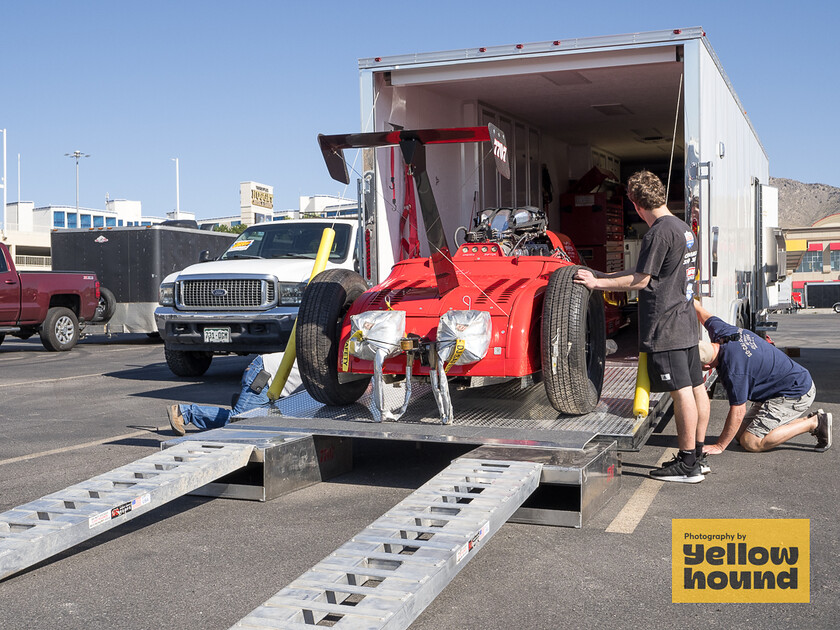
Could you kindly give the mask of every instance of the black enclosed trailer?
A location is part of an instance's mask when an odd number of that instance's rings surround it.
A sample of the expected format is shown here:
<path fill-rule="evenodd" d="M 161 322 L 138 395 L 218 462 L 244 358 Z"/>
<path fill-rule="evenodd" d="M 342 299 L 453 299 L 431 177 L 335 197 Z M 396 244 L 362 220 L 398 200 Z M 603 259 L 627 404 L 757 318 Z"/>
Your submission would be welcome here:
<path fill-rule="evenodd" d="M 840 304 L 840 280 L 833 282 L 806 282 L 805 287 L 805 306 L 812 308 L 832 308 Z M 840 311 L 840 307 L 834 309 Z"/>
<path fill-rule="evenodd" d="M 235 238 L 234 234 L 162 225 L 89 229 L 57 229 L 51 233 L 52 266 L 54 270 L 84 270 L 96 272 L 104 291 L 105 299 L 110 300 L 112 295 L 114 304 L 103 304 L 103 318 L 98 323 L 106 325 L 106 332 L 158 333 L 153 313 L 158 304 L 159 285 L 165 276 L 197 262 L 202 251 L 208 250 L 212 259 L 221 255 Z"/>

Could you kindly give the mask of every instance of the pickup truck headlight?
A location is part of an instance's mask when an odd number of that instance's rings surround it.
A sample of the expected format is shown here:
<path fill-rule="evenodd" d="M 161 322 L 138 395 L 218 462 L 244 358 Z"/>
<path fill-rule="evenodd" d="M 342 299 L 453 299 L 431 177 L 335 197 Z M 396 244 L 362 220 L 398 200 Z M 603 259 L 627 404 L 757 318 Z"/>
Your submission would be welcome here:
<path fill-rule="evenodd" d="M 290 283 L 278 282 L 279 304 L 283 305 L 298 306 L 300 305 L 302 295 L 307 285 L 307 282 L 299 283 Z"/>
<path fill-rule="evenodd" d="M 174 283 L 164 283 L 160 285 L 159 292 L 159 304 L 163 306 L 174 306 Z"/>

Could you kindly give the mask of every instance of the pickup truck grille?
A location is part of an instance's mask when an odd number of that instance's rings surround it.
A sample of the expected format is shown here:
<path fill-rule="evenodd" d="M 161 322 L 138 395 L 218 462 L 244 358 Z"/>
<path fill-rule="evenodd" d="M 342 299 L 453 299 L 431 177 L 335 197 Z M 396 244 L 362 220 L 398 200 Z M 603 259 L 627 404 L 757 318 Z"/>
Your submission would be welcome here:
<path fill-rule="evenodd" d="M 274 306 L 277 300 L 275 282 L 257 278 L 244 279 L 236 278 L 234 279 L 207 279 L 185 280 L 178 283 L 177 300 L 177 306 L 186 309 L 204 309 L 209 310 L 232 309 L 264 309 Z"/>

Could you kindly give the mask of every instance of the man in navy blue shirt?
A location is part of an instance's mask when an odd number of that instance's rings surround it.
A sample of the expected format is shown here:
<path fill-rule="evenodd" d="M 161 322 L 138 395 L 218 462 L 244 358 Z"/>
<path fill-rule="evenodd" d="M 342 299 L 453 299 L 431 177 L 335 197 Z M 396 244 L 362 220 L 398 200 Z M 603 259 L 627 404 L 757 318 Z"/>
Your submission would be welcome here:
<path fill-rule="evenodd" d="M 816 450 L 822 452 L 832 445 L 832 416 L 821 409 L 805 416 L 815 397 L 815 388 L 810 373 L 777 348 L 751 331 L 735 327 L 712 315 L 695 300 L 694 305 L 699 321 L 707 329 L 711 342 L 700 341 L 699 350 L 704 369 L 715 368 L 727 392 L 730 406 L 723 430 L 716 444 L 704 446 L 704 453 L 720 454 L 735 437 L 744 449 L 753 452 L 767 451 L 801 434 L 810 433 L 817 438 Z M 747 411 L 747 402 L 752 402 L 751 410 Z"/>

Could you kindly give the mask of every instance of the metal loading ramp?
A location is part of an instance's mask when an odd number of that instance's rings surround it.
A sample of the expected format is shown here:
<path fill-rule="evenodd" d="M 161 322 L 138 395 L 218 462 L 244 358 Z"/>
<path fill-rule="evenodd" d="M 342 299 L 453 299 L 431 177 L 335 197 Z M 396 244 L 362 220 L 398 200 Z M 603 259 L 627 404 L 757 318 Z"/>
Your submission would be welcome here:
<path fill-rule="evenodd" d="M 536 488 L 539 482 L 542 464 L 507 460 L 474 459 L 465 457 L 459 459 L 338 549 L 237 623 L 232 628 L 263 628 L 310 629 L 315 625 L 329 625 L 335 628 L 358 630 L 407 628 Z"/>
<path fill-rule="evenodd" d="M 50 495 L 0 514 L 0 580 L 147 512 L 246 465 L 252 453 L 253 445 L 193 441 L 178 445 Z"/>

